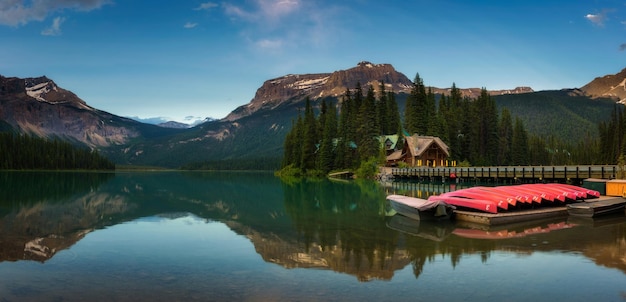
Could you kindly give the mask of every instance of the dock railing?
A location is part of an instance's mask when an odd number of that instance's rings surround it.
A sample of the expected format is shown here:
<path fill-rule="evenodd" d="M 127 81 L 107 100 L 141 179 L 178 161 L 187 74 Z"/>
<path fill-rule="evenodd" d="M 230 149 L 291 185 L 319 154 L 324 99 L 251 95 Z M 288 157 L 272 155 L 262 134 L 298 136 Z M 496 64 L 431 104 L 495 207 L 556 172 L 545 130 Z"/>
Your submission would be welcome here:
<path fill-rule="evenodd" d="M 575 166 L 499 166 L 477 167 L 421 167 L 399 168 L 391 168 L 390 174 L 397 178 L 427 178 L 447 181 L 451 179 L 470 180 L 478 179 L 507 180 L 513 179 L 522 181 L 527 180 L 563 180 L 595 178 L 600 179 L 614 179 L 619 171 L 617 165 L 577 165 Z"/>

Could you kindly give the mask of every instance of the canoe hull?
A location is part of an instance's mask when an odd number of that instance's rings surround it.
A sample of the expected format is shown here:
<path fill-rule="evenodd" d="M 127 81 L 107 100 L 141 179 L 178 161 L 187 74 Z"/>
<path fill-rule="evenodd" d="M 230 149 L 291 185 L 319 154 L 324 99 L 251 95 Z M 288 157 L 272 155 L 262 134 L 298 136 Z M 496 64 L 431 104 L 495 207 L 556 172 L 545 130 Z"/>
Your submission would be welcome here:
<path fill-rule="evenodd" d="M 449 219 L 453 213 L 454 208 L 443 202 L 438 202 L 404 196 L 392 195 L 387 197 L 387 199 L 390 203 L 391 207 L 399 214 L 417 220 L 434 220 Z"/>

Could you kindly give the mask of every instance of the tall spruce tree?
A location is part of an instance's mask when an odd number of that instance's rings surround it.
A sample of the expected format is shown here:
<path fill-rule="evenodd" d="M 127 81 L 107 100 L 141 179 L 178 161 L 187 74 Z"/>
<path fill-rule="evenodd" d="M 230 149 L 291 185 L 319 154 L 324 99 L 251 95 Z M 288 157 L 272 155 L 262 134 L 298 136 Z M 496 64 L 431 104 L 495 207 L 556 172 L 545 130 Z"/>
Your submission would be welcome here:
<path fill-rule="evenodd" d="M 529 146 L 528 135 L 526 130 L 522 121 L 518 116 L 515 119 L 513 134 L 512 139 L 512 153 L 511 153 L 513 165 L 530 165 L 529 150 Z"/>
<path fill-rule="evenodd" d="M 512 147 L 513 125 L 512 118 L 510 112 L 507 108 L 503 108 L 501 113 L 501 117 L 499 122 L 498 133 L 498 152 L 496 164 L 499 165 L 509 165 L 512 163 L 511 154 Z"/>
<path fill-rule="evenodd" d="M 317 149 L 317 144 L 319 140 L 317 132 L 317 122 L 315 118 L 314 112 L 312 108 L 310 99 L 307 97 L 305 102 L 304 123 L 304 127 L 303 138 L 301 164 L 302 169 L 306 171 L 315 169 L 315 157 Z"/>
<path fill-rule="evenodd" d="M 432 87 L 428 87 L 425 100 L 424 107 L 422 110 L 423 114 L 424 130 L 423 135 L 438 136 L 437 131 L 439 127 L 437 124 L 438 122 L 437 118 L 436 99 L 435 95 L 432 89 Z"/>
<path fill-rule="evenodd" d="M 385 90 L 385 86 L 384 82 L 381 82 L 379 88 L 379 95 L 378 102 L 376 103 L 378 123 L 379 127 L 379 134 L 384 135 L 390 134 L 391 130 L 388 128 L 389 124 L 388 122 L 389 114 L 388 112 L 389 108 L 388 100 L 388 96 Z"/>
<path fill-rule="evenodd" d="M 337 137 L 337 116 L 335 106 L 331 105 L 324 105 L 325 110 L 324 117 L 320 116 L 320 120 L 323 121 L 324 125 L 322 133 L 322 139 L 319 150 L 318 163 L 318 170 L 326 174 L 334 168 L 334 161 L 336 154 L 333 144 L 333 140 Z"/>
<path fill-rule="evenodd" d="M 424 114 L 423 110 L 426 99 L 426 95 L 423 81 L 417 73 L 413 82 L 413 85 L 406 101 L 405 110 L 405 128 L 409 134 L 418 133 L 424 135 L 426 126 L 424 126 Z"/>
<path fill-rule="evenodd" d="M 349 168 L 353 166 L 353 160 L 351 144 L 353 142 L 351 133 L 354 126 L 350 119 L 354 116 L 353 111 L 353 99 L 349 88 L 347 88 L 342 101 L 340 111 L 338 133 L 339 138 L 337 144 L 337 154 L 335 160 L 335 167 L 342 168 Z"/>
<path fill-rule="evenodd" d="M 367 94 L 361 105 L 359 112 L 357 138 L 356 140 L 357 144 L 357 150 L 360 160 L 366 160 L 372 157 L 378 157 L 380 145 L 378 140 L 379 132 L 378 134 L 379 126 L 377 125 L 375 97 L 374 91 L 372 86 L 369 86 Z"/>
<path fill-rule="evenodd" d="M 389 115 L 387 119 L 388 126 L 386 127 L 390 130 L 389 134 L 398 134 L 398 143 L 397 141 L 398 146 L 402 146 L 404 143 L 403 134 L 403 130 L 398 105 L 396 100 L 395 93 L 391 92 L 388 92 L 388 113 Z"/>
<path fill-rule="evenodd" d="M 444 120 L 446 121 L 446 135 L 449 141 L 447 141 L 451 151 L 451 158 L 457 160 L 463 160 L 462 143 L 468 129 L 463 129 L 462 120 L 464 115 L 462 106 L 461 108 L 463 98 L 460 90 L 456 86 L 453 82 L 449 97 L 445 97 L 440 100 L 440 111 Z"/>
<path fill-rule="evenodd" d="M 498 145 L 497 129 L 498 125 L 498 121 L 497 108 L 494 101 L 490 96 L 486 88 L 482 88 L 480 95 L 477 99 L 472 102 L 472 111 L 475 121 L 472 125 L 473 129 L 471 136 L 471 156 L 470 161 L 478 165 L 492 165 L 495 161 Z"/>

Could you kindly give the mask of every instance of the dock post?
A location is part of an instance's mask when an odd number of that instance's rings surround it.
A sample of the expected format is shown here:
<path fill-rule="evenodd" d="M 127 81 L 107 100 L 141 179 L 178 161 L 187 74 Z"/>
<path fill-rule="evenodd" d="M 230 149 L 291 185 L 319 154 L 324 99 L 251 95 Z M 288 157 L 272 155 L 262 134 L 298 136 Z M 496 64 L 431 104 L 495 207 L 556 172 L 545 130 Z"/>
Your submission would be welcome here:
<path fill-rule="evenodd" d="M 605 173 L 604 172 L 604 166 L 602 166 L 601 169 L 601 173 L 602 179 L 606 178 L 604 176 Z"/>

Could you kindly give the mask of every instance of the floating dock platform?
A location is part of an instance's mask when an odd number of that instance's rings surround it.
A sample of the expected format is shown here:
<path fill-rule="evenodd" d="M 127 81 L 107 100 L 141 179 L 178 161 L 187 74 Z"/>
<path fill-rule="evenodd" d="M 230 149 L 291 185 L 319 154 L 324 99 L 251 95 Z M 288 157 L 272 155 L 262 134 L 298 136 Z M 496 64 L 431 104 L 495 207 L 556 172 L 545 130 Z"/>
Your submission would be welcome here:
<path fill-rule="evenodd" d="M 601 196 L 600 198 L 568 204 L 568 205 L 516 211 L 514 212 L 506 212 L 494 214 L 490 213 L 472 211 L 458 210 L 454 211 L 455 220 L 491 226 L 515 223 L 543 219 L 572 216 L 585 217 L 595 217 L 601 215 L 623 211 L 626 207 L 626 199 L 621 197 Z"/>
<path fill-rule="evenodd" d="M 613 198 L 609 198 L 596 201 L 575 203 L 567 205 L 568 213 L 573 216 L 589 217 L 593 217 L 607 214 L 615 212 L 622 210 L 623 211 L 626 205 L 626 199 L 619 197 L 615 197 Z"/>
<path fill-rule="evenodd" d="M 522 222 L 533 220 L 549 218 L 564 217 L 568 216 L 568 209 L 564 205 L 559 207 L 556 207 L 524 210 L 512 212 L 495 214 L 489 213 L 459 210 L 455 210 L 455 219 L 461 221 L 486 225 L 498 225 Z"/>

